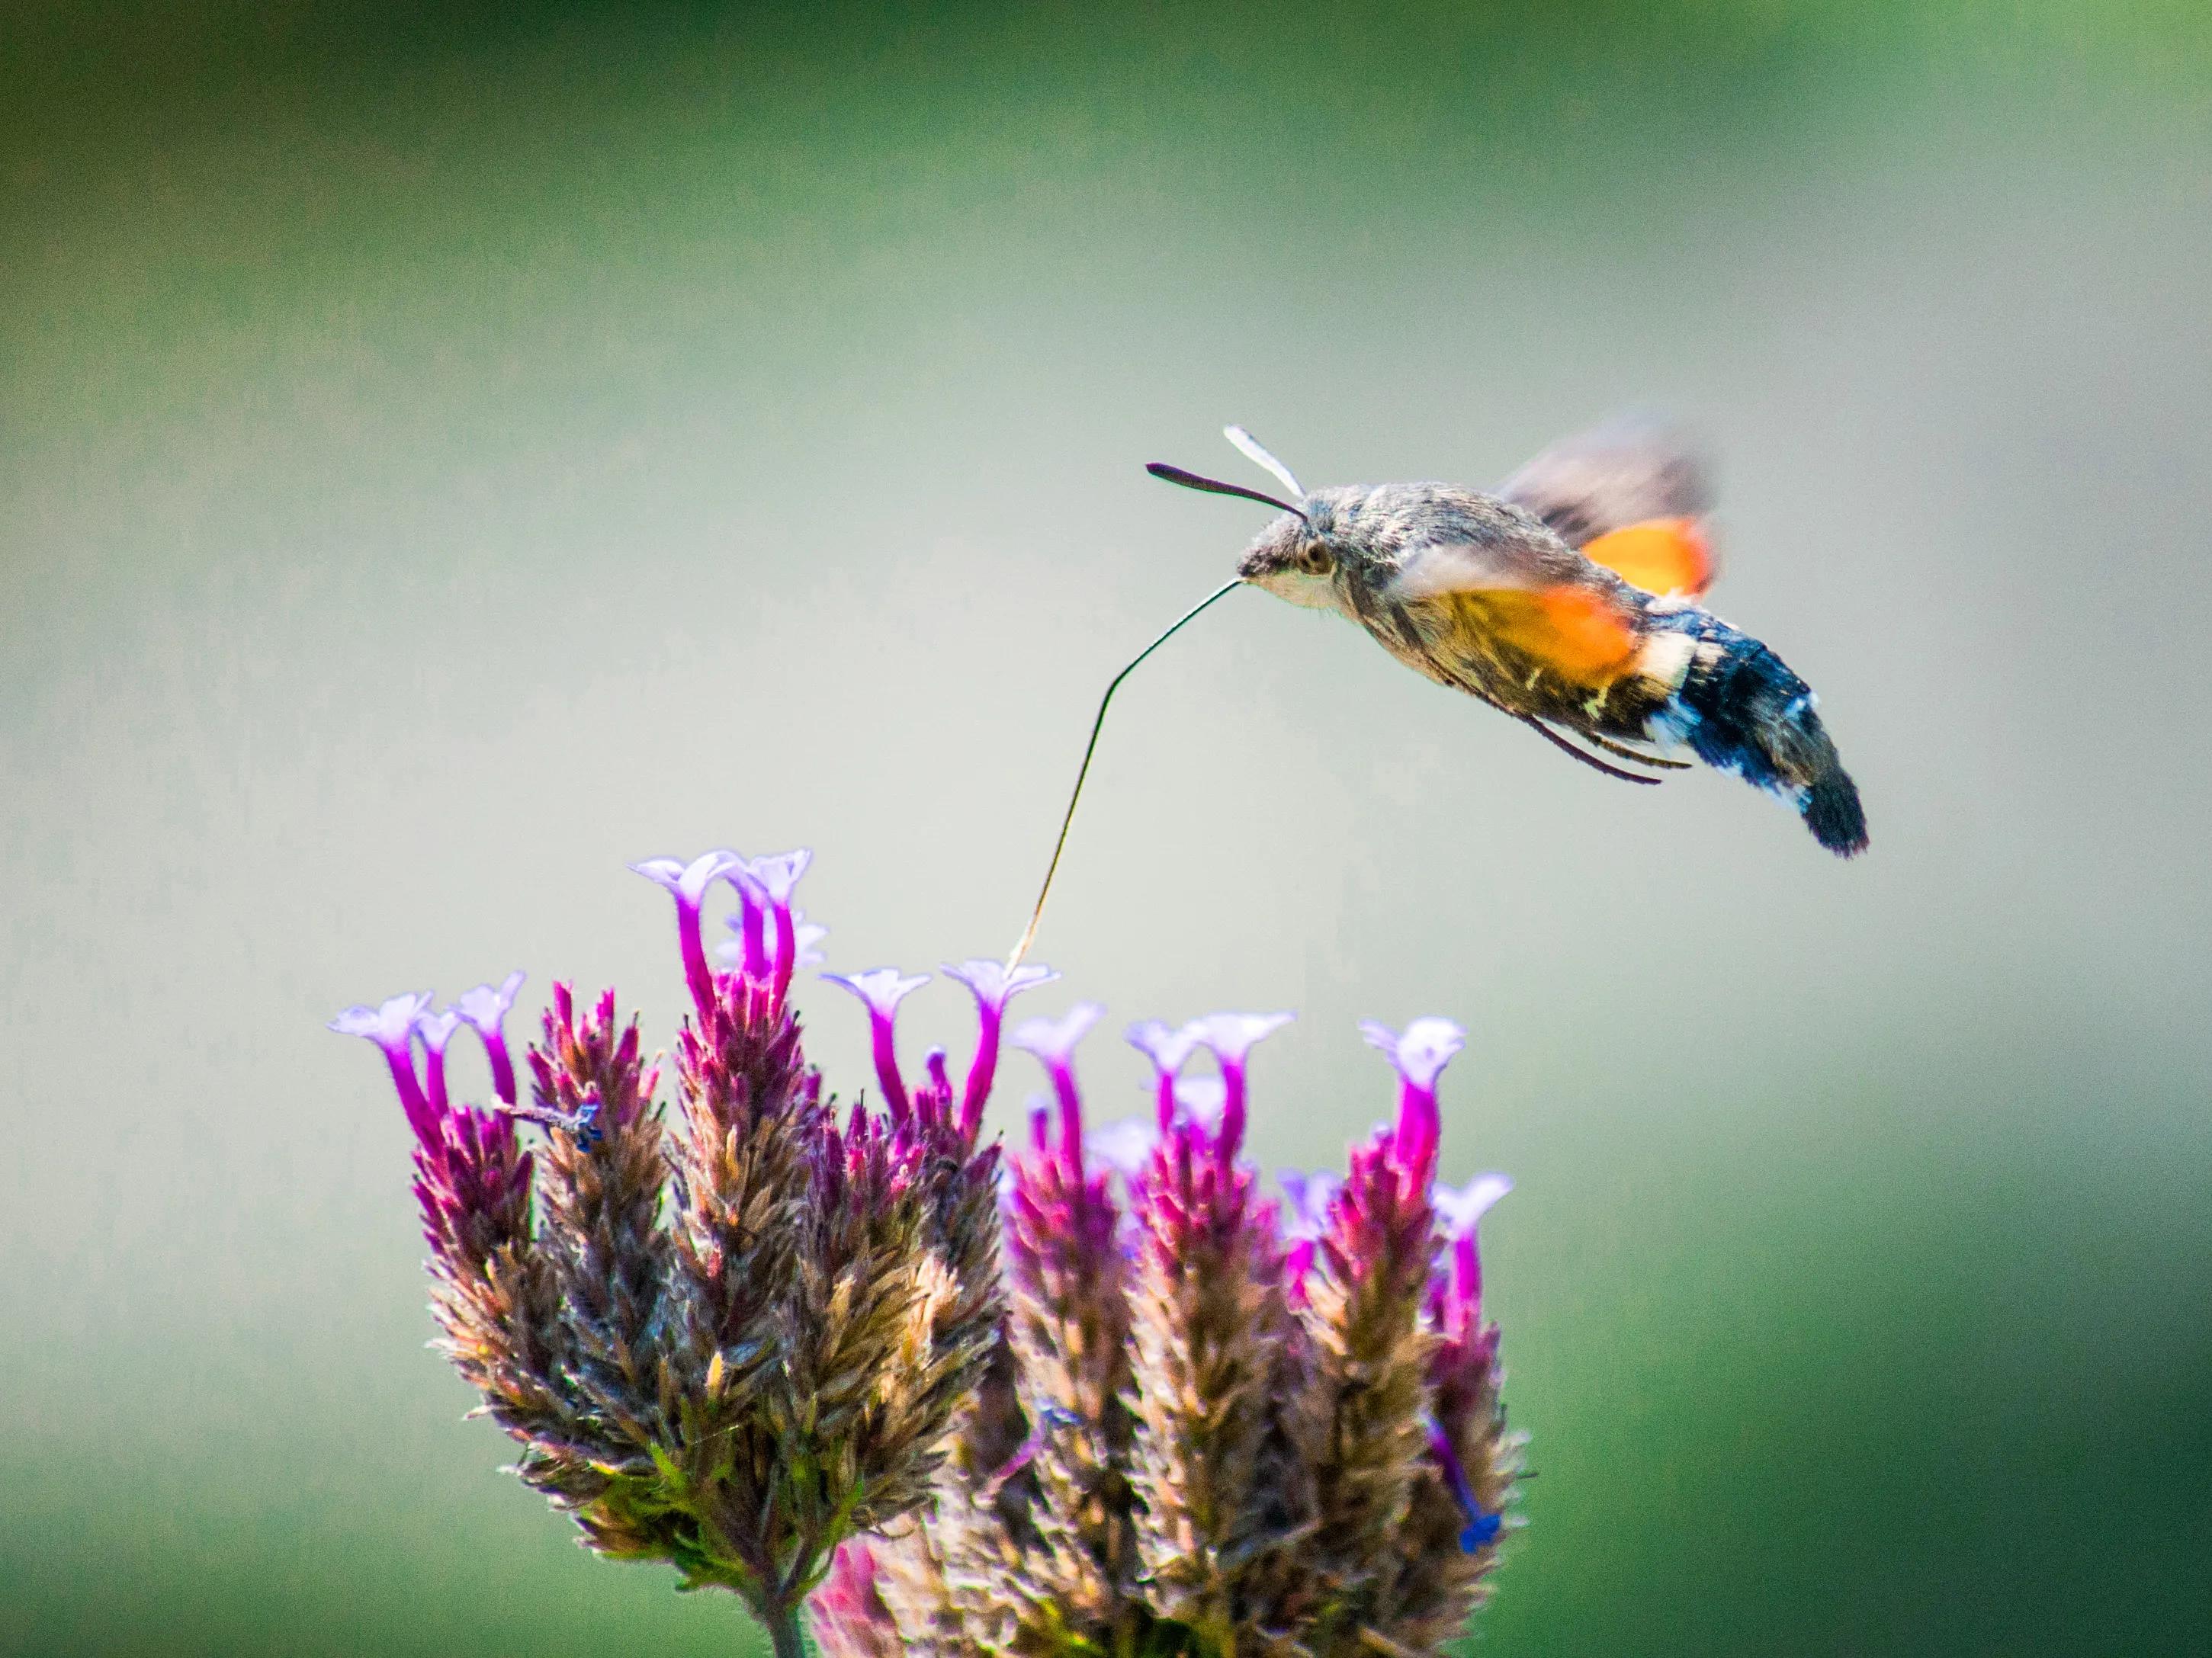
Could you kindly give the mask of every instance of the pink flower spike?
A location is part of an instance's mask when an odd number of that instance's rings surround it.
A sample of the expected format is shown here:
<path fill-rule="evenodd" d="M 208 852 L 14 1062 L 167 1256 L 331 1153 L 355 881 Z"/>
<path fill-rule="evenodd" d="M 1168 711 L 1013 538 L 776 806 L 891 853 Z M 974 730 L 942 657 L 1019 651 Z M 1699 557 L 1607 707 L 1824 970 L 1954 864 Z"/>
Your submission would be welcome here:
<path fill-rule="evenodd" d="M 872 1051 L 881 1089 L 893 1121 L 904 1122 L 911 1106 L 896 1061 L 895 1042 L 896 1010 L 902 999 L 927 981 L 928 975 L 903 978 L 895 968 L 880 968 L 850 975 L 825 973 L 818 976 L 852 993 L 868 1007 L 871 1017 Z"/>
<path fill-rule="evenodd" d="M 1462 1028 L 1443 1018 L 1427 1017 L 1414 1020 L 1399 1035 L 1372 1021 L 1359 1027 L 1367 1041 L 1390 1058 L 1402 1081 L 1394 1152 L 1395 1161 L 1417 1184 L 1425 1185 L 1433 1178 L 1441 1126 L 1436 1095 L 1437 1081 L 1446 1065 L 1466 1044 Z"/>
<path fill-rule="evenodd" d="M 1176 1076 L 1200 1044 L 1200 1026 L 1194 1022 L 1174 1030 L 1159 1020 L 1149 1020 L 1130 1026 L 1125 1034 L 1126 1041 L 1146 1054 L 1155 1068 L 1158 1127 L 1163 1135 L 1173 1127 L 1177 1106 Z"/>
<path fill-rule="evenodd" d="M 452 1011 L 478 1034 L 483 1044 L 490 1066 L 495 1092 L 503 1103 L 512 1108 L 519 1102 L 515 1074 L 503 1030 L 503 1021 L 527 975 L 518 969 L 507 975 L 499 986 L 480 985 L 459 996 Z"/>
<path fill-rule="evenodd" d="M 411 1046 L 416 1023 L 434 999 L 434 992 L 426 991 L 391 998 L 374 1009 L 361 1005 L 346 1009 L 329 1022 L 328 1028 L 337 1033 L 364 1037 L 376 1043 L 385 1055 L 404 1110 L 418 1139 L 427 1145 L 437 1143 L 441 1114 L 434 1111 L 415 1072 Z"/>
<path fill-rule="evenodd" d="M 424 1073 L 428 1098 L 434 1112 L 442 1116 L 450 1109 L 445 1072 L 446 1051 L 452 1037 L 461 1023 L 461 1015 L 457 1008 L 449 1006 L 434 1013 L 426 1012 L 416 1021 L 415 1034 L 425 1049 Z"/>
<path fill-rule="evenodd" d="M 1024 965 L 1010 969 L 995 959 L 975 958 L 942 967 L 947 976 L 968 987 L 976 1002 L 979 1018 L 979 1034 L 976 1049 L 963 1087 L 959 1124 L 964 1136 L 973 1141 L 980 1129 L 981 1115 L 994 1080 L 1006 1005 L 1014 996 L 1059 978 L 1057 973 L 1040 964 Z"/>
<path fill-rule="evenodd" d="M 1259 1042 L 1290 1023 L 1294 1016 L 1288 1012 L 1273 1015 L 1211 1014 L 1196 1022 L 1200 1042 L 1213 1053 L 1219 1063 L 1226 1093 L 1216 1142 L 1218 1162 L 1224 1167 L 1235 1157 L 1243 1139 L 1246 1120 L 1246 1063 L 1250 1049 Z"/>
<path fill-rule="evenodd" d="M 630 865 L 630 869 L 670 890 L 677 904 L 680 942 L 688 986 L 701 1018 L 705 1020 L 714 1004 L 714 988 L 701 932 L 701 910 L 706 893 L 714 883 L 740 865 L 743 860 L 729 848 L 716 848 L 685 863 L 673 858 L 657 858 Z"/>
<path fill-rule="evenodd" d="M 1012 1034 L 1012 1044 L 1034 1054 L 1045 1067 L 1053 1085 L 1061 1112 L 1061 1149 L 1064 1165 L 1071 1175 L 1080 1179 L 1082 1169 L 1082 1127 L 1080 1099 L 1075 1085 L 1073 1066 L 1073 1050 L 1104 1012 L 1101 1004 L 1079 1003 L 1058 1020 L 1040 1018 L 1027 1021 Z"/>

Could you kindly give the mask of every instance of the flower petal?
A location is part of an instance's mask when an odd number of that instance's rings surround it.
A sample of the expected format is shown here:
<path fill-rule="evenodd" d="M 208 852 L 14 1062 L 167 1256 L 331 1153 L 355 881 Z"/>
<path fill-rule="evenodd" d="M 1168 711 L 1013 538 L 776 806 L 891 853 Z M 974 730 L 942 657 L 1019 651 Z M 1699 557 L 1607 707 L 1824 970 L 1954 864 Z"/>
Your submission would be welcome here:
<path fill-rule="evenodd" d="M 1294 1240 L 1319 1237 L 1327 1228 L 1329 1208 L 1343 1182 L 1341 1177 L 1327 1171 L 1305 1172 L 1283 1169 L 1276 1176 L 1286 1200 L 1281 1215 L 1285 1238 Z"/>
<path fill-rule="evenodd" d="M 631 870 L 656 883 L 696 907 L 715 880 L 742 867 L 745 861 L 735 852 L 725 847 L 713 849 L 686 863 L 672 858 L 652 858 L 629 865 Z"/>
<path fill-rule="evenodd" d="M 1189 1119 L 1211 1131 L 1218 1127 L 1226 1106 L 1228 1091 L 1227 1081 L 1218 1076 L 1176 1077 L 1173 1085 L 1176 1104 Z"/>
<path fill-rule="evenodd" d="M 1194 1022 L 1198 1042 L 1210 1049 L 1224 1066 L 1240 1065 L 1257 1042 L 1291 1023 L 1295 1015 L 1285 1012 L 1268 1015 L 1221 1013 L 1208 1015 Z"/>
<path fill-rule="evenodd" d="M 788 904 L 797 883 L 811 864 L 811 850 L 801 847 L 787 853 L 760 856 L 744 862 L 744 871 L 766 895 L 769 902 L 777 905 Z"/>
<path fill-rule="evenodd" d="M 406 1046 L 418 1021 L 434 999 L 434 992 L 424 991 L 390 998 L 374 1008 L 358 1005 L 343 1011 L 328 1023 L 328 1028 L 337 1033 L 368 1038 L 389 1051 Z"/>
<path fill-rule="evenodd" d="M 489 984 L 477 986 L 457 999 L 452 1011 L 479 1032 L 488 1035 L 498 1030 L 527 976 L 522 969 L 512 971 L 496 987 Z"/>
<path fill-rule="evenodd" d="M 442 1054 L 462 1022 L 462 1014 L 457 1007 L 449 1006 L 434 1012 L 425 1012 L 415 1022 L 414 1031 L 428 1052 Z"/>
<path fill-rule="evenodd" d="M 1490 1172 L 1477 1175 L 1464 1186 L 1457 1188 L 1437 1187 L 1432 1201 L 1437 1214 L 1449 1233 L 1456 1236 L 1473 1234 L 1481 1217 L 1513 1188 L 1513 1181 L 1503 1173 Z"/>
<path fill-rule="evenodd" d="M 1004 963 L 995 959 L 971 958 L 957 964 L 943 964 L 945 975 L 968 987 L 980 1005 L 1002 1010 L 1015 995 L 1060 978 L 1058 972 L 1040 964 L 1025 964 L 1009 970 Z"/>
<path fill-rule="evenodd" d="M 1368 1042 L 1387 1054 L 1404 1080 L 1419 1088 L 1433 1090 L 1443 1067 L 1466 1046 L 1462 1028 L 1449 1021 L 1437 1017 L 1422 1017 L 1411 1022 L 1401 1035 L 1374 1021 L 1363 1022 L 1359 1029 Z"/>
<path fill-rule="evenodd" d="M 1041 1018 L 1029 1020 L 1018 1028 L 1011 1038 L 1012 1044 L 1032 1054 L 1050 1067 L 1065 1066 L 1076 1047 L 1105 1011 L 1100 1003 L 1080 1002 L 1057 1020 Z"/>
<path fill-rule="evenodd" d="M 1171 1076 L 1179 1072 L 1200 1043 L 1202 1033 L 1200 1023 L 1193 1022 L 1174 1029 L 1158 1019 L 1140 1022 L 1127 1028 L 1124 1038 L 1150 1059 L 1161 1076 Z"/>
<path fill-rule="evenodd" d="M 903 977 L 896 968 L 884 967 L 847 975 L 832 973 L 820 974 L 819 978 L 848 990 L 864 1002 L 873 1013 L 888 1020 L 902 1000 L 928 981 L 928 975 Z"/>
<path fill-rule="evenodd" d="M 1086 1156 L 1127 1179 L 1133 1179 L 1151 1157 L 1160 1137 L 1157 1124 L 1148 1118 L 1131 1117 L 1092 1130 L 1085 1137 Z"/>

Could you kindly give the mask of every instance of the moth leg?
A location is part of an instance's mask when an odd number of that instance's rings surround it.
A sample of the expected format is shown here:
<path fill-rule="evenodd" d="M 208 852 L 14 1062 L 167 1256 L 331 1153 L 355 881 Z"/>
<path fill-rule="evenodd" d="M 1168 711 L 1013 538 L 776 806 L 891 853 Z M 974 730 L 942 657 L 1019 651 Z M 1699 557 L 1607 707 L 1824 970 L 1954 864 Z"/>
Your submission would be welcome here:
<path fill-rule="evenodd" d="M 1632 773 L 1613 766 L 1577 747 L 1533 715 L 1521 714 L 1516 717 L 1563 751 L 1601 774 L 1632 784 L 1655 786 L 1664 780 L 1658 777 Z"/>
<path fill-rule="evenodd" d="M 1694 768 L 1692 762 L 1647 754 L 1615 742 L 1595 732 L 1582 732 L 1583 740 L 1608 752 L 1650 767 L 1676 770 Z"/>

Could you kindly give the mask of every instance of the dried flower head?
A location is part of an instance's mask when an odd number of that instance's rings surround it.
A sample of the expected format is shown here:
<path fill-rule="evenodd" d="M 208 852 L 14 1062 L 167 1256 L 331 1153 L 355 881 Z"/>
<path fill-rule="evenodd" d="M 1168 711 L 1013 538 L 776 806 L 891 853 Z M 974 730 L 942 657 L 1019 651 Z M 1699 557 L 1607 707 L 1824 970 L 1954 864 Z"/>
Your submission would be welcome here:
<path fill-rule="evenodd" d="M 922 982 L 887 970 L 839 980 L 869 1005 L 882 1108 L 825 1099 L 787 995 L 804 950 L 818 936 L 791 906 L 805 852 L 749 860 L 722 848 L 692 859 L 657 859 L 633 866 L 672 894 L 690 1011 L 678 1035 L 672 1122 L 635 1020 L 621 1021 L 611 990 L 586 1009 L 560 983 L 527 1058 L 532 1097 L 523 1103 L 502 1027 L 523 975 L 473 990 L 437 1013 L 427 992 L 343 1012 L 331 1027 L 378 1043 L 410 1126 L 441 1345 L 522 1448 L 518 1472 L 575 1518 L 589 1546 L 612 1558 L 669 1561 L 690 1584 L 734 1589 L 769 1627 L 781 1654 L 800 1650 L 800 1606 L 834 1568 L 839 1629 L 865 1625 L 873 1557 L 857 1535 L 896 1524 L 928 1500 L 954 1419 L 986 1388 L 1006 1321 L 998 1259 L 998 1150 L 977 1145 L 1006 999 L 1037 974 L 971 985 L 986 1015 L 964 1096 L 957 1101 L 944 1054 L 933 1052 L 918 1078 L 900 1072 L 894 1027 L 898 1001 Z M 446 1047 L 465 1024 L 484 1043 L 496 1102 L 489 1109 L 452 1102 L 445 1082 Z M 704 944 L 703 908 L 716 883 L 728 884 L 739 902 L 734 969 L 718 972 Z M 543 1131 L 535 1152 L 521 1149 L 520 1123 Z"/>
<path fill-rule="evenodd" d="M 1128 1034 L 1155 1066 L 1156 1119 L 1085 1132 L 1073 1049 L 1097 1016 L 1085 1005 L 1059 1021 L 1030 1021 L 1014 1039 L 1039 1057 L 1052 1088 L 1012 1167 L 1004 1212 L 1012 1309 L 998 1360 L 960 1422 L 930 1505 L 915 1522 L 840 1556 L 838 1579 L 815 1603 L 824 1649 L 841 1654 L 1279 1654 L 1293 1658 L 1433 1653 L 1462 1631 L 1492 1569 L 1516 1463 L 1498 1403 L 1497 1330 L 1482 1321 L 1475 1223 L 1510 1183 L 1486 1175 L 1456 1192 L 1436 1187 L 1438 1077 L 1463 1040 L 1445 1021 L 1419 1020 L 1401 1035 L 1370 1029 L 1401 1078 L 1395 1118 L 1353 1151 L 1347 1175 L 1284 1175 L 1282 1204 L 1264 1200 L 1243 1153 L 1250 1052 L 1285 1016 L 1218 1016 L 1177 1029 L 1148 1022 Z M 1215 1054 L 1218 1078 L 1181 1074 L 1200 1048 Z"/>

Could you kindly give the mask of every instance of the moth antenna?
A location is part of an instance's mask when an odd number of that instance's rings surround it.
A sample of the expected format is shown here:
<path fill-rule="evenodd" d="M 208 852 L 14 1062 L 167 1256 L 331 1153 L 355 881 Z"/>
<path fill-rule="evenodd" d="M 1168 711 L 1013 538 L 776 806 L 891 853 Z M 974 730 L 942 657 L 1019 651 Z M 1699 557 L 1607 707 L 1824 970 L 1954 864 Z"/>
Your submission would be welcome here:
<path fill-rule="evenodd" d="M 1534 716 L 1519 715 L 1522 720 L 1563 751 L 1601 774 L 1626 782 L 1645 786 L 1656 786 L 1664 780 L 1658 777 L 1635 774 L 1613 766 L 1575 746 Z"/>
<path fill-rule="evenodd" d="M 1093 758 L 1109 706 L 1121 683 L 1144 660 L 1200 613 L 1243 584 L 1241 577 L 1228 581 L 1180 616 L 1126 665 L 1109 683 L 1101 700 L 1091 726 L 1071 795 L 1038 897 L 1026 927 L 1007 959 L 1008 970 L 1019 964 L 1033 943 L 1067 841 L 1074 813 Z M 1229 493 L 1249 494 L 1225 485 L 1219 487 Z"/>
<path fill-rule="evenodd" d="M 1202 477 L 1165 463 L 1147 463 L 1146 471 L 1155 477 L 1193 489 L 1239 497 L 1264 503 L 1296 515 L 1310 523 L 1307 514 L 1299 507 L 1289 502 L 1259 491 L 1222 481 Z"/>
<path fill-rule="evenodd" d="M 1224 436 L 1243 453 L 1283 483 L 1295 498 L 1303 501 L 1307 495 L 1291 471 L 1247 429 L 1239 425 L 1232 424 L 1224 428 Z"/>

